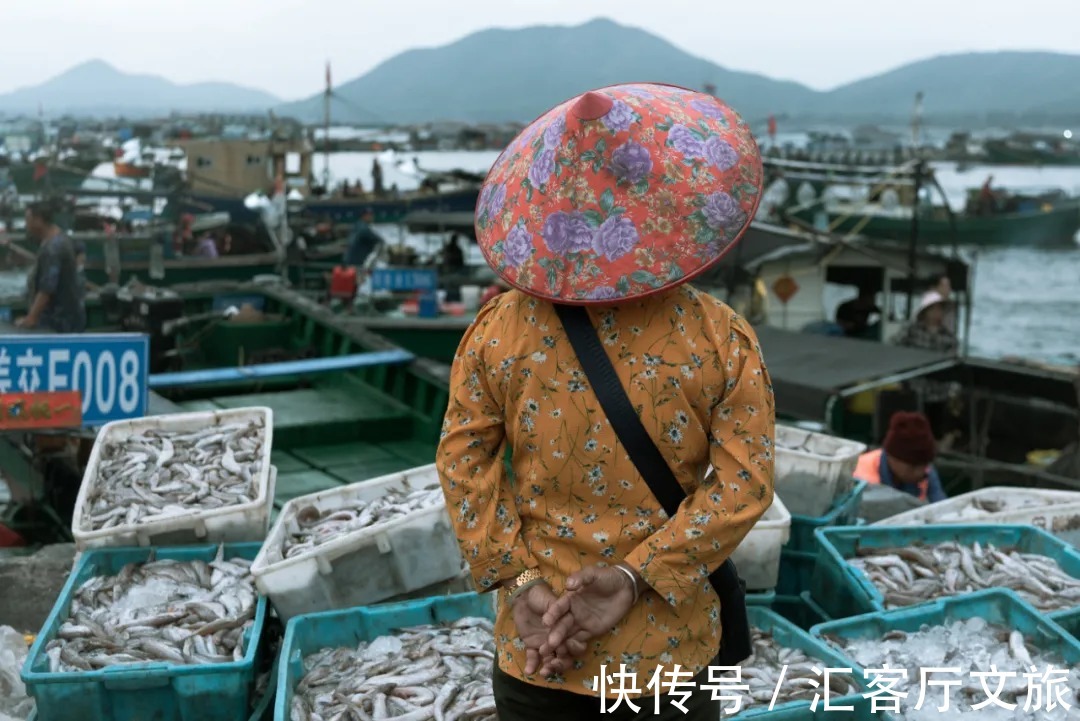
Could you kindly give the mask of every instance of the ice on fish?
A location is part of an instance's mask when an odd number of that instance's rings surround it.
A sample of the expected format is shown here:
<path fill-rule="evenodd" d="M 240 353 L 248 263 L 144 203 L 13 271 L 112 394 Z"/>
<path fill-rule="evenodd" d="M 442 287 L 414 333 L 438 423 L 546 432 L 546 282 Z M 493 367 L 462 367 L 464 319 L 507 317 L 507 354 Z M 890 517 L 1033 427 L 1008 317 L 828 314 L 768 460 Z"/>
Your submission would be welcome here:
<path fill-rule="evenodd" d="M 848 563 L 867 577 L 883 595 L 886 609 L 915 605 L 925 601 L 993 588 L 1009 588 L 1041 611 L 1054 611 L 1080 606 L 1080 580 L 1065 573 L 1054 559 L 1042 555 L 975 543 L 970 545 L 952 542 L 933 545 L 915 544 L 911 546 L 894 548 L 860 548 Z"/>
<path fill-rule="evenodd" d="M 833 665 L 815 658 L 802 650 L 783 646 L 771 633 L 758 628 L 752 628 L 753 654 L 740 665 L 741 680 L 737 679 L 734 672 L 722 676 L 728 684 L 747 686 L 740 692 L 741 699 L 738 711 L 731 713 L 732 702 L 725 702 L 726 718 L 734 717 L 746 709 L 761 705 L 768 706 L 776 693 L 776 705 L 797 701 L 805 701 L 808 706 L 817 695 L 820 704 L 824 704 L 824 669 Z M 850 675 L 829 673 L 829 699 L 835 700 L 843 696 L 859 693 L 859 687 Z M 734 696 L 734 690 L 725 690 L 725 696 Z M 780 691 L 775 691 L 780 683 Z M 812 671 L 815 666 L 819 672 Z"/>
<path fill-rule="evenodd" d="M 303 663 L 305 674 L 294 691 L 289 721 L 309 721 L 313 719 L 474 719 L 478 721 L 493 721 L 497 719 L 491 682 L 495 652 L 492 622 L 486 619 L 470 617 L 447 624 L 404 628 L 353 647 L 324 648 L 305 657 Z"/>
<path fill-rule="evenodd" d="M 262 470 L 265 430 L 261 418 L 249 422 L 215 425 L 196 431 L 149 430 L 121 439 L 105 439 L 87 498 L 88 508 L 82 513 L 81 530 L 93 531 L 188 513 L 194 510 L 206 510 L 253 502 L 258 496 L 258 477 Z"/>
<path fill-rule="evenodd" d="M 165 559 L 125 565 L 116 575 L 92 577 L 75 590 L 67 617 L 46 647 L 51 672 L 71 672 L 95 670 L 109 666 L 135 663 L 164 662 L 181 665 L 234 662 L 244 658 L 244 633 L 253 625 L 258 597 L 247 559 L 225 559 L 221 546 L 216 558 L 209 562 Z"/>
<path fill-rule="evenodd" d="M 910 721 L 971 715 L 979 721 L 986 719 L 1038 719 L 1042 721 L 1063 721 L 1074 718 L 1080 703 L 1080 667 L 1066 663 L 1060 656 L 1032 647 L 1020 632 L 976 618 L 952 621 L 939 626 L 924 626 L 917 632 L 890 631 L 880 638 L 846 639 L 826 636 L 826 640 L 846 654 L 855 663 L 863 669 L 905 669 L 907 675 L 890 675 L 897 680 L 890 693 L 880 695 L 874 712 L 890 712 L 894 718 Z M 1048 711 L 1045 694 L 1048 687 L 1036 680 L 1032 690 L 1023 674 L 1037 672 L 1039 678 L 1052 667 L 1064 670 L 1060 701 L 1052 685 L 1049 690 L 1059 704 L 1062 700 L 1074 709 L 1071 713 L 1061 705 Z M 987 701 L 988 694 L 976 672 L 988 672 L 992 669 L 1014 675 L 1004 677 L 1004 691 L 999 695 L 1004 703 L 1017 705 L 1012 709 L 1001 708 L 992 703 L 977 710 L 971 707 Z M 924 684 L 923 669 L 959 668 L 955 673 L 931 673 Z M 998 690 L 998 677 L 988 677 L 985 684 L 991 692 Z M 916 708 L 925 685 L 925 692 L 921 708 Z M 866 681 L 872 680 L 874 673 L 868 670 Z M 947 694 L 948 708 L 944 709 Z"/>
<path fill-rule="evenodd" d="M 351 532 L 383 523 L 428 508 L 445 503 L 441 487 L 436 484 L 423 489 L 408 491 L 392 490 L 383 495 L 368 501 L 358 499 L 345 506 L 321 511 L 314 506 L 305 506 L 297 510 L 294 517 L 289 520 L 281 551 L 284 558 L 291 558 Z"/>

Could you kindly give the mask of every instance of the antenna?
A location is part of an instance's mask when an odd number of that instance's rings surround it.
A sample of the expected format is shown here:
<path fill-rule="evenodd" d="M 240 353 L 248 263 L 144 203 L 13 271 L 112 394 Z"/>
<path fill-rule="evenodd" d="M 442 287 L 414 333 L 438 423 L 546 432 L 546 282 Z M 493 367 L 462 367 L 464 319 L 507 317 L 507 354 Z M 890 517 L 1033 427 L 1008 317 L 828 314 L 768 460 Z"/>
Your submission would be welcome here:
<path fill-rule="evenodd" d="M 329 167 L 330 159 L 330 142 L 329 137 L 332 89 L 330 61 L 328 60 L 326 64 L 326 70 L 324 100 L 324 160 L 323 183 L 324 189 L 328 194 L 330 187 L 330 171 Z"/>

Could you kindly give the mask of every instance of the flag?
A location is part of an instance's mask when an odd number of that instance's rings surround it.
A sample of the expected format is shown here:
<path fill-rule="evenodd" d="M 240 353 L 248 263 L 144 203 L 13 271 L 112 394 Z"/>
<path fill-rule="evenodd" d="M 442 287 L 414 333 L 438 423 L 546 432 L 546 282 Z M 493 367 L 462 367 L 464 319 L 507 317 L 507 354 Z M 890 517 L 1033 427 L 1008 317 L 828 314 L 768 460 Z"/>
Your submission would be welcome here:
<path fill-rule="evenodd" d="M 330 63 L 331 62 L 327 61 L 326 66 L 326 78 L 325 76 L 327 90 L 331 88 L 331 72 Z"/>

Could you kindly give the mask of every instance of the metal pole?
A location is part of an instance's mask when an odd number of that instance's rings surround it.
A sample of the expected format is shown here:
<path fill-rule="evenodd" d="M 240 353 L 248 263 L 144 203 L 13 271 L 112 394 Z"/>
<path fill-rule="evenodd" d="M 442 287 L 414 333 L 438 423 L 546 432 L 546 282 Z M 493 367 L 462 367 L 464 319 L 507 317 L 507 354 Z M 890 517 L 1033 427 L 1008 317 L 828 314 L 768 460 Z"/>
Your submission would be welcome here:
<path fill-rule="evenodd" d="M 329 194 L 330 186 L 330 173 L 329 164 L 330 162 L 329 141 L 331 103 L 331 97 L 332 91 L 330 65 L 328 61 L 326 68 L 326 86 L 324 94 L 324 165 L 323 182 L 324 188 Z"/>
<path fill-rule="evenodd" d="M 924 171 L 924 162 L 920 157 L 915 163 L 914 192 L 914 197 L 912 205 L 912 220 L 908 262 L 909 268 L 906 319 L 911 320 L 912 313 L 914 306 L 914 298 L 916 275 L 917 253 L 917 246 L 919 231 L 919 203 Z"/>

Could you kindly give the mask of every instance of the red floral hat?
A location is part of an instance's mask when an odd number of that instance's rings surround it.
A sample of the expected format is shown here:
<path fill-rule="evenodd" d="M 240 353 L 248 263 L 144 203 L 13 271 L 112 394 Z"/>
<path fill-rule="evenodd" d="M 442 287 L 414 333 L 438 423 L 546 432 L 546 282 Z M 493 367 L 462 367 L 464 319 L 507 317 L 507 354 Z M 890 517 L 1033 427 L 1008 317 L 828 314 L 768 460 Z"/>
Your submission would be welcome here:
<path fill-rule="evenodd" d="M 532 296 L 569 304 L 612 303 L 653 294 L 688 281 L 714 264 L 736 243 L 753 219 L 761 196 L 763 173 L 759 150 L 748 126 L 731 108 L 712 96 L 673 86 L 658 84 L 626 84 L 599 89 L 562 103 L 533 122 L 504 150 L 490 171 L 481 190 L 476 211 L 477 239 L 488 263 L 506 282 Z"/>

